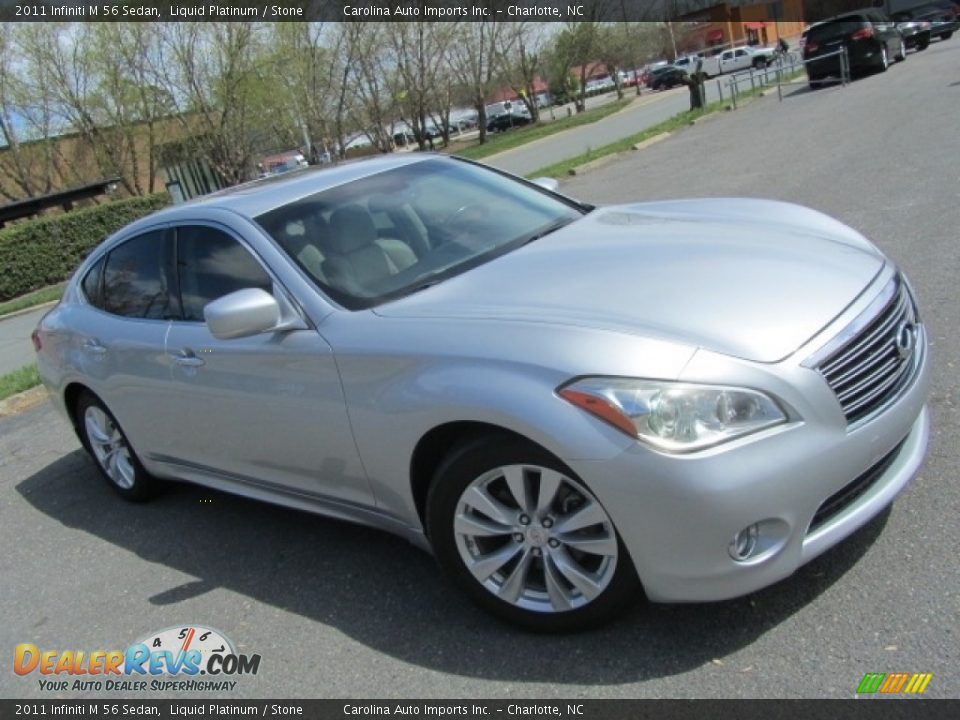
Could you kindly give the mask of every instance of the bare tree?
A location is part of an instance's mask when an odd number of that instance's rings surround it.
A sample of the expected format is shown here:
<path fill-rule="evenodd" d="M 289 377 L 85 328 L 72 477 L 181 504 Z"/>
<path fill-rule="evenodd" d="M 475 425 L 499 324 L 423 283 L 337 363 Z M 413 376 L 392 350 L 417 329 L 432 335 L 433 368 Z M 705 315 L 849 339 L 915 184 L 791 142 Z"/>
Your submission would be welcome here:
<path fill-rule="evenodd" d="M 417 21 L 382 24 L 391 53 L 390 62 L 395 72 L 386 76 L 394 79 L 394 96 L 397 100 L 403 118 L 411 127 L 421 150 L 426 149 L 429 138 L 428 118 L 432 109 L 441 104 L 441 97 L 437 90 L 442 62 L 437 61 L 446 54 L 454 25 L 450 23 Z"/>
<path fill-rule="evenodd" d="M 537 92 L 536 81 L 544 71 L 544 54 L 546 34 L 543 23 L 525 22 L 511 23 L 508 30 L 511 37 L 500 52 L 500 64 L 502 77 L 518 95 L 527 108 L 533 122 L 539 122 L 539 107 L 537 103 Z"/>
<path fill-rule="evenodd" d="M 163 84 L 177 104 L 177 118 L 185 137 L 189 137 L 197 150 L 224 179 L 229 185 L 243 182 L 251 176 L 259 140 L 258 132 L 269 119 L 264 117 L 264 106 L 271 89 L 258 82 L 257 67 L 263 48 L 256 24 L 247 22 L 209 23 L 183 22 L 162 25 L 161 55 Z"/>
<path fill-rule="evenodd" d="M 509 26 L 505 23 L 484 20 L 466 23 L 456 26 L 457 32 L 450 46 L 451 63 L 469 97 L 470 102 L 477 112 L 480 144 L 485 143 L 487 119 L 486 105 L 495 88 L 501 66 L 501 58 L 510 50 L 509 43 L 510 39 Z"/>

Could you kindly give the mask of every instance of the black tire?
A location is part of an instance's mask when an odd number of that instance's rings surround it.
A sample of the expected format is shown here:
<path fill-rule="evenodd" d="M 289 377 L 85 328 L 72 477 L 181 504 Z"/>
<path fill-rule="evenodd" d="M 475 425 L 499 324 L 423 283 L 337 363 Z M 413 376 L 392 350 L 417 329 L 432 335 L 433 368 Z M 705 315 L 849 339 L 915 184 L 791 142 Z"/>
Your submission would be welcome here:
<path fill-rule="evenodd" d="M 906 50 L 906 46 L 903 40 L 901 40 L 898 54 L 895 57 L 895 61 L 898 63 L 905 61 L 907 52 Z"/>
<path fill-rule="evenodd" d="M 521 607 L 499 597 L 469 571 L 461 554 L 454 525 L 464 492 L 477 480 L 506 466 L 522 465 L 555 471 L 586 489 L 586 485 L 556 457 L 534 444 L 511 435 L 492 434 L 477 437 L 454 448 L 437 470 L 427 498 L 426 513 L 427 533 L 443 571 L 480 607 L 498 617 L 528 630 L 539 632 L 561 632 L 585 630 L 612 621 L 631 603 L 644 598 L 640 583 L 628 553 L 615 529 L 617 552 L 609 581 L 596 597 L 573 609 L 541 611 Z M 538 572 L 545 583 L 548 557 L 554 551 L 535 549 L 531 569 L 523 574 L 523 587 L 528 588 L 528 580 Z M 497 549 L 518 541 L 508 535 Z M 541 520 L 534 517 L 529 527 L 537 526 Z M 557 520 L 558 529 L 563 519 L 561 514 Z M 543 528 L 552 527 L 544 521 Z M 513 512 L 523 512 L 518 506 Z M 500 573 L 503 567 L 491 572 Z"/>
<path fill-rule="evenodd" d="M 918 39 L 916 47 L 918 52 L 925 50 L 929 47 L 930 41 L 929 36 L 922 38 Z"/>
<path fill-rule="evenodd" d="M 941 40 L 943 41 L 947 40 L 951 38 L 953 34 L 953 30 L 945 33 L 941 36 Z"/>
<path fill-rule="evenodd" d="M 146 471 L 116 420 L 104 404 L 92 392 L 84 391 L 77 399 L 74 416 L 83 446 L 90 455 L 105 481 L 116 493 L 126 500 L 134 502 L 146 501 L 156 495 L 159 485 L 158 481 Z M 97 438 L 97 419 L 102 420 L 107 431 Z M 115 450 L 110 451 L 108 446 Z"/>
<path fill-rule="evenodd" d="M 882 73 L 887 71 L 889 67 L 889 55 L 885 44 L 881 49 L 880 57 L 880 61 L 876 68 L 876 72 Z"/>

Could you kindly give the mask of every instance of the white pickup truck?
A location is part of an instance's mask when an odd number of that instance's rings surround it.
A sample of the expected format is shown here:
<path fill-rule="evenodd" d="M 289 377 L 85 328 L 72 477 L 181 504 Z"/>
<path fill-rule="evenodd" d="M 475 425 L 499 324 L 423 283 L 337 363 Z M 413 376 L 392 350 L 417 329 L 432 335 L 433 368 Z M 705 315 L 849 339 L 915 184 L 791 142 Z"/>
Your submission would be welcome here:
<path fill-rule="evenodd" d="M 707 60 L 704 64 L 704 70 L 709 74 L 729 73 L 752 68 L 761 68 L 770 65 L 776 58 L 776 47 L 759 47 L 745 46 L 725 50 L 717 56 L 709 59 L 713 67 L 707 67 Z"/>

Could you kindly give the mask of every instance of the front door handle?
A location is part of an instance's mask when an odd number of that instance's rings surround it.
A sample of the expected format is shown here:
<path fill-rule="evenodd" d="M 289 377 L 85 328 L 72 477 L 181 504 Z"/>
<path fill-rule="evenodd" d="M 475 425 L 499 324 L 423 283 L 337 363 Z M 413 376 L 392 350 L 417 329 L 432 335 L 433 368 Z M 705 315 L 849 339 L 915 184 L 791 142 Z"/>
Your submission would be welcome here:
<path fill-rule="evenodd" d="M 102 356 L 106 354 L 107 348 L 103 345 L 95 338 L 88 338 L 82 343 L 83 350 L 93 355 Z"/>
<path fill-rule="evenodd" d="M 190 368 L 197 368 L 202 366 L 206 363 L 204 360 L 198 357 L 190 349 L 184 349 L 171 355 L 174 363 L 181 367 Z"/>

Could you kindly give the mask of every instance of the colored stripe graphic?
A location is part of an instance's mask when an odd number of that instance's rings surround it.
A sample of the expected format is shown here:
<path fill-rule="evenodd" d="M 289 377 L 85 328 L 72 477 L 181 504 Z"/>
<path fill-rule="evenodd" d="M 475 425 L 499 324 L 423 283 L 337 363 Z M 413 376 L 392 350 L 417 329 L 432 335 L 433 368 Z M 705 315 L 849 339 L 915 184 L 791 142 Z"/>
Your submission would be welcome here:
<path fill-rule="evenodd" d="M 932 679 L 932 674 L 928 673 L 914 673 L 904 691 L 905 693 L 916 694 L 922 694 Z"/>
<path fill-rule="evenodd" d="M 866 673 L 856 691 L 859 694 L 871 694 L 877 692 L 885 677 L 885 673 Z"/>
<path fill-rule="evenodd" d="M 897 673 L 866 673 L 856 690 L 856 694 L 871 694 L 879 692 L 885 694 L 897 694 L 902 692 L 908 694 L 923 694 L 933 677 L 932 673 L 913 673 L 899 672 Z"/>

